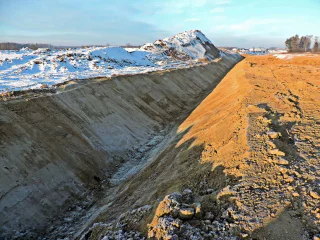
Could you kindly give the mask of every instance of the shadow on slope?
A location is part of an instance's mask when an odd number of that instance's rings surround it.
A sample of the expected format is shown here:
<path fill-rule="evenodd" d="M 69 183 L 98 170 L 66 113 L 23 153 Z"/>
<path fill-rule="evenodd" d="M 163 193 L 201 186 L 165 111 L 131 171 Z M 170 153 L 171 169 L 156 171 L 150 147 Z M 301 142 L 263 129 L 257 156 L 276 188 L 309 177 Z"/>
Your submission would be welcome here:
<path fill-rule="evenodd" d="M 204 219 L 210 215 L 211 220 L 216 220 L 220 221 L 223 213 L 230 204 L 230 194 L 227 189 L 237 183 L 238 179 L 231 175 L 224 174 L 224 166 L 220 165 L 213 167 L 212 163 L 203 163 L 201 160 L 202 154 L 205 148 L 205 144 L 192 146 L 196 138 L 192 138 L 177 146 L 177 144 L 189 131 L 192 126 L 182 132 L 177 134 L 173 141 L 162 151 L 157 156 L 147 167 L 138 174 L 127 181 L 118 192 L 116 197 L 108 208 L 96 218 L 94 222 L 110 222 L 114 221 L 116 225 L 112 231 L 108 228 L 102 227 L 98 225 L 92 228 L 85 234 L 83 239 L 99 239 L 104 236 L 115 237 L 118 231 L 117 226 L 122 226 L 121 230 L 125 232 L 135 231 L 147 236 L 147 225 L 151 222 L 157 207 L 165 195 L 175 192 L 182 192 L 186 189 L 191 189 L 193 196 L 193 200 L 201 203 L 202 209 L 202 215 L 200 218 L 187 221 L 191 226 L 198 227 Z M 152 211 L 144 216 L 138 221 L 127 220 L 120 217 L 122 213 L 145 206 L 145 205 L 153 202 Z M 126 238 L 131 235 L 125 235 Z"/>

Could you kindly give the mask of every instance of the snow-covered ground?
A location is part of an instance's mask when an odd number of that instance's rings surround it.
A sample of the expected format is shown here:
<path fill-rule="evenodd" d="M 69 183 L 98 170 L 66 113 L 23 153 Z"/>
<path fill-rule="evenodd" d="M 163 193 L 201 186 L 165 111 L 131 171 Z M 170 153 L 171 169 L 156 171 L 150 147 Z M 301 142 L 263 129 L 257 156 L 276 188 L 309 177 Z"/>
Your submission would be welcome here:
<path fill-rule="evenodd" d="M 316 56 L 310 53 L 285 53 L 283 54 L 275 54 L 274 56 L 279 59 L 288 60 L 293 59 L 295 57 L 314 57 Z"/>
<path fill-rule="evenodd" d="M 207 58 L 208 60 L 212 60 L 216 57 L 209 51 L 216 47 L 199 31 L 193 30 L 181 33 L 173 37 L 157 41 L 151 44 L 145 44 L 140 48 L 132 49 L 126 49 L 119 47 L 97 47 L 66 49 L 40 49 L 36 50 L 22 49 L 19 51 L 0 51 L 0 92 L 16 90 L 39 88 L 45 83 L 49 86 L 73 79 L 84 79 L 102 76 L 108 76 L 140 73 L 171 68 L 181 68 L 189 66 L 192 63 L 199 63 L 199 59 Z"/>

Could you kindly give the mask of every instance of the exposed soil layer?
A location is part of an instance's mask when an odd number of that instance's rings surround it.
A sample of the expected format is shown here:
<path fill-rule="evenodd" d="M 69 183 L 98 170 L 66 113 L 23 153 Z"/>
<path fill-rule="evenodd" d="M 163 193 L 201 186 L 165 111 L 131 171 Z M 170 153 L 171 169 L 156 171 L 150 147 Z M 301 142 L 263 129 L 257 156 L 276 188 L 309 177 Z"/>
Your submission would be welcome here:
<path fill-rule="evenodd" d="M 119 186 L 112 196 L 106 195 L 101 198 L 99 211 L 85 226 L 89 226 L 96 222 L 89 230 L 77 232 L 82 239 L 159 239 L 284 239 L 311 239 L 316 240 L 320 238 L 320 56 L 315 55 L 293 57 L 288 60 L 277 59 L 273 56 L 249 56 L 233 68 L 222 81 L 180 125 L 175 134 L 153 154 L 148 166 Z"/>
<path fill-rule="evenodd" d="M 76 223 L 79 220 L 79 226 L 89 218 L 100 215 L 94 210 L 102 211 L 99 207 L 108 202 L 109 197 L 118 198 L 116 191 L 126 179 L 138 172 L 163 148 L 169 144 L 178 126 L 189 114 L 215 87 L 232 67 L 241 60 L 242 56 L 225 54 L 222 58 L 204 65 L 191 68 L 143 74 L 65 83 L 55 91 L 32 91 L 6 96 L 0 103 L 0 215 L 0 238 L 10 238 L 34 239 L 40 235 L 50 236 L 54 239 L 65 236 L 74 236 Z M 96 203 L 98 199 L 104 199 L 102 203 Z"/>

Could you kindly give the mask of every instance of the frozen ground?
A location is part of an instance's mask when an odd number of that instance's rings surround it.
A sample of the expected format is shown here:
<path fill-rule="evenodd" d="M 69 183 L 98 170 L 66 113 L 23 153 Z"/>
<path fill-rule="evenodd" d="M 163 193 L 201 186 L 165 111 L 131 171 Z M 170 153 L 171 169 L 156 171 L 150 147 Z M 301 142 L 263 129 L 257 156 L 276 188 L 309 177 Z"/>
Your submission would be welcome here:
<path fill-rule="evenodd" d="M 0 51 L 0 92 L 16 90 L 39 88 L 44 84 L 51 85 L 73 79 L 83 79 L 104 76 L 109 76 L 140 73 L 170 68 L 181 68 L 186 67 L 193 63 L 202 64 L 198 60 L 205 58 L 212 61 L 216 56 L 209 51 L 216 47 L 199 31 L 194 30 L 181 33 L 175 36 L 144 45 L 138 49 L 126 49 L 119 47 L 97 47 L 66 49 L 40 49 L 36 50 L 22 49 L 19 51 Z"/>
<path fill-rule="evenodd" d="M 283 53 L 281 54 L 275 54 L 274 56 L 279 59 L 288 60 L 292 59 L 296 57 L 305 57 L 314 58 L 318 56 L 313 54 L 307 53 Z"/>

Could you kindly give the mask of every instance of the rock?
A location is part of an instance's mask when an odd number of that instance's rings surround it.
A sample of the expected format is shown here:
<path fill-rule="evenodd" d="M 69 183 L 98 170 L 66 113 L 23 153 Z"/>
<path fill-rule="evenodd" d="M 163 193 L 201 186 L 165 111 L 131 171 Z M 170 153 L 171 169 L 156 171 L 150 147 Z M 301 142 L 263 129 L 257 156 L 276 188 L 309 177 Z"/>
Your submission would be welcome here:
<path fill-rule="evenodd" d="M 182 194 L 185 195 L 192 194 L 192 190 L 190 189 L 185 189 Z"/>
<path fill-rule="evenodd" d="M 173 235 L 168 235 L 163 239 L 168 240 L 169 240 L 173 239 Z"/>
<path fill-rule="evenodd" d="M 43 89 L 50 87 L 46 84 L 43 84 L 39 87 L 42 89 Z"/>
<path fill-rule="evenodd" d="M 190 206 L 193 207 L 195 210 L 195 217 L 199 219 L 199 217 L 200 219 L 202 215 L 201 210 L 201 203 L 197 202 L 198 203 L 194 203 Z"/>
<path fill-rule="evenodd" d="M 172 223 L 172 227 L 173 226 L 177 228 L 181 228 L 180 227 L 182 223 L 183 222 L 179 219 L 175 219 Z"/>
<path fill-rule="evenodd" d="M 280 156 L 285 156 L 285 153 L 281 151 L 278 149 L 269 149 L 268 152 L 270 154 Z"/>
<path fill-rule="evenodd" d="M 294 178 L 290 176 L 287 175 L 285 176 L 284 177 L 285 182 L 290 183 L 294 181 Z"/>
<path fill-rule="evenodd" d="M 185 203 L 189 203 L 189 204 L 193 202 L 193 194 L 191 189 L 185 189 L 182 194 L 183 198 L 183 200 Z"/>
<path fill-rule="evenodd" d="M 179 214 L 180 218 L 184 220 L 192 219 L 195 214 L 195 210 L 192 208 L 181 208 Z"/>
<path fill-rule="evenodd" d="M 269 137 L 269 138 L 274 139 L 276 139 L 280 137 L 282 135 L 280 134 L 282 133 L 278 132 L 271 131 L 267 133 Z"/>
<path fill-rule="evenodd" d="M 158 217 L 160 217 L 164 215 L 170 214 L 174 215 L 174 211 L 179 208 L 181 199 L 181 194 L 177 193 L 173 193 L 171 194 L 166 196 L 163 201 L 160 202 L 155 214 Z"/>
<path fill-rule="evenodd" d="M 268 145 L 269 145 L 271 149 L 275 149 L 276 147 L 276 146 L 272 141 L 268 141 Z"/>
<path fill-rule="evenodd" d="M 226 210 L 222 213 L 221 218 L 226 219 L 230 218 L 229 217 L 229 212 L 230 211 Z"/>
<path fill-rule="evenodd" d="M 211 221 L 209 220 L 204 220 L 204 222 L 206 225 L 210 225 L 211 223 Z"/>
<path fill-rule="evenodd" d="M 311 197 L 315 199 L 319 199 L 320 197 L 317 192 L 311 191 L 309 193 Z"/>
<path fill-rule="evenodd" d="M 213 189 L 208 189 L 204 192 L 207 194 L 211 194 L 215 192 L 215 190 Z"/>
<path fill-rule="evenodd" d="M 288 161 L 283 158 L 280 158 L 274 161 L 274 162 L 281 165 L 287 165 L 290 163 Z"/>
<path fill-rule="evenodd" d="M 213 220 L 215 217 L 213 213 L 211 212 L 206 212 L 204 218 L 204 219 L 209 220 Z"/>
<path fill-rule="evenodd" d="M 242 238 L 247 238 L 249 235 L 246 233 L 241 233 Z"/>
<path fill-rule="evenodd" d="M 292 195 L 294 197 L 299 197 L 300 196 L 299 193 L 295 192 L 293 192 Z"/>

